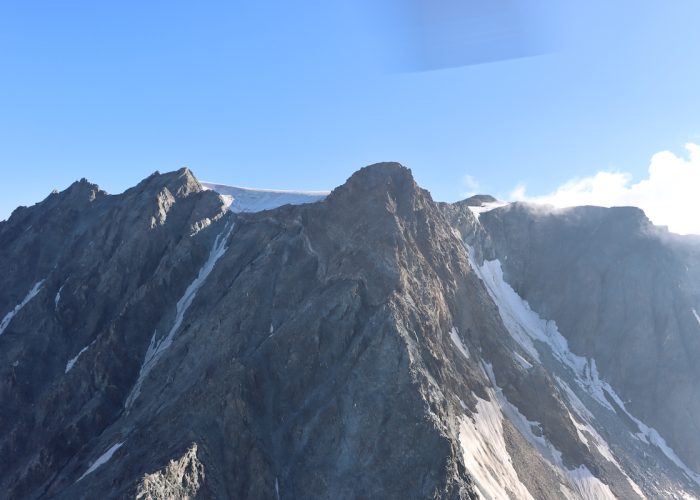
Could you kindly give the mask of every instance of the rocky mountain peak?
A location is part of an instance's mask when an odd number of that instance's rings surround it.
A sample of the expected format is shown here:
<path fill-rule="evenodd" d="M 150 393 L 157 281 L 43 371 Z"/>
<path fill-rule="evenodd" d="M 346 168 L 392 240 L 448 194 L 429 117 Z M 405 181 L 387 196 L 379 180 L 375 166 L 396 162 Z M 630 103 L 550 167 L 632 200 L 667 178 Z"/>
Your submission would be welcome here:
<path fill-rule="evenodd" d="M 351 206 L 355 206 L 354 210 L 360 210 L 375 213 L 387 210 L 391 213 L 408 213 L 425 207 L 426 203 L 432 204 L 432 199 L 429 193 L 418 186 L 413 177 L 411 170 L 396 162 L 382 162 L 365 167 L 356 172 L 341 186 L 335 189 L 328 197 L 328 203 Z"/>
<path fill-rule="evenodd" d="M 72 183 L 69 187 L 62 191 L 54 191 L 49 195 L 45 201 L 50 204 L 59 203 L 63 205 L 75 205 L 77 207 L 85 203 L 90 203 L 108 194 L 104 191 L 96 184 L 91 182 L 85 178 L 81 179 Z"/>
<path fill-rule="evenodd" d="M 141 182 L 133 189 L 139 192 L 146 192 L 158 194 L 167 189 L 174 198 L 185 198 L 194 193 L 198 193 L 205 190 L 189 168 L 184 167 L 176 171 L 161 173 L 157 171 Z"/>
<path fill-rule="evenodd" d="M 173 178 L 168 180 L 168 189 L 177 197 L 185 197 L 193 193 L 202 192 L 204 189 L 200 183 L 189 168 L 184 167 L 168 175 Z"/>
<path fill-rule="evenodd" d="M 486 194 L 478 194 L 473 196 L 472 196 L 456 203 L 456 204 L 460 205 L 471 206 L 481 206 L 488 203 L 494 203 L 498 201 L 497 199 L 490 195 Z"/>

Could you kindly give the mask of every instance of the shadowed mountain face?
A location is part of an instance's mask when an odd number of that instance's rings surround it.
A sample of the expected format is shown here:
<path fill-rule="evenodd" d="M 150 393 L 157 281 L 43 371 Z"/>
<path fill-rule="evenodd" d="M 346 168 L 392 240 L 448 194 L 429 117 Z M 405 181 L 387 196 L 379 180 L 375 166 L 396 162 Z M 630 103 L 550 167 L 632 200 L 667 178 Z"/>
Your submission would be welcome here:
<path fill-rule="evenodd" d="M 681 498 L 700 493 L 691 426 L 643 406 L 659 400 L 660 390 L 649 388 L 646 398 L 635 398 L 638 381 L 625 380 L 625 370 L 668 362 L 660 355 L 649 361 L 649 343 L 633 349 L 638 334 L 657 339 L 660 325 L 686 320 L 658 304 L 657 323 L 634 324 L 616 308 L 608 315 L 611 326 L 568 303 L 576 301 L 563 276 L 581 279 L 587 274 L 577 268 L 624 260 L 628 244 L 621 227 L 655 242 L 633 265 L 662 262 L 665 284 L 680 287 L 673 304 L 693 295 L 679 268 L 698 254 L 687 242 L 661 237 L 635 212 L 605 210 L 607 239 L 577 238 L 579 231 L 557 221 L 544 237 L 529 230 L 548 218 L 519 206 L 474 211 L 474 203 L 436 204 L 402 165 L 387 163 L 365 167 L 321 201 L 285 199 L 294 203 L 259 212 L 241 196 L 235 213 L 227 209 L 229 200 L 203 187 L 188 170 L 153 175 L 122 195 L 109 196 L 84 180 L 32 207 L 18 209 L 0 228 L 0 319 L 0 488 L 10 498 L 637 498 Z M 534 257 L 533 247 L 544 239 L 553 261 L 564 259 L 549 279 L 531 275 L 545 251 Z M 690 375 L 690 366 L 677 362 L 657 385 Z M 593 293 L 615 293 L 615 287 L 580 287 L 582 307 Z M 596 214 L 585 214 L 569 224 L 586 226 Z M 574 257 L 585 250 L 599 257 Z"/>
<path fill-rule="evenodd" d="M 533 207 L 518 204 L 484 213 L 480 220 L 491 237 L 496 254 L 503 264 L 506 279 L 541 315 L 555 321 L 574 352 L 595 360 L 600 374 L 617 389 L 630 411 L 658 429 L 681 458 L 696 471 L 700 471 L 700 320 L 700 248 L 694 238 L 676 237 L 652 226 L 640 209 L 587 207 L 545 212 Z"/>

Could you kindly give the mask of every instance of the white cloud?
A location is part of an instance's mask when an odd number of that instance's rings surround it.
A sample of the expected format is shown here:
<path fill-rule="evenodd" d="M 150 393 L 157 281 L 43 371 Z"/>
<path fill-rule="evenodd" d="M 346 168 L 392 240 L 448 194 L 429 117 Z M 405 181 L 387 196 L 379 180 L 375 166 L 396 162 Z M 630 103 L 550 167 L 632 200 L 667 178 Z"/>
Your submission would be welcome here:
<path fill-rule="evenodd" d="M 468 197 L 478 194 L 480 188 L 480 184 L 472 175 L 467 174 L 462 177 L 462 184 L 466 191 L 461 195 Z"/>
<path fill-rule="evenodd" d="M 670 231 L 681 234 L 700 234 L 700 145 L 690 143 L 685 145 L 689 155 L 686 159 L 668 151 L 659 152 L 652 157 L 647 178 L 633 184 L 631 175 L 623 172 L 609 172 L 601 171 L 590 177 L 575 179 L 567 182 L 548 195 L 529 197 L 524 185 L 517 186 L 510 195 L 513 200 L 526 201 L 553 205 L 559 207 L 586 205 L 611 206 L 636 206 L 642 209 L 654 224 L 668 226 Z"/>

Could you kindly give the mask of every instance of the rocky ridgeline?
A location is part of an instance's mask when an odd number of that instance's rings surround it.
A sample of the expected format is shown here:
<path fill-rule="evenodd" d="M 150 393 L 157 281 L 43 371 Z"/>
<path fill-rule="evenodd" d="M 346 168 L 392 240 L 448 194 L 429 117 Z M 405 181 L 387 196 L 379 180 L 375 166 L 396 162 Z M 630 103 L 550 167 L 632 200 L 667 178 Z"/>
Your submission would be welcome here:
<path fill-rule="evenodd" d="M 385 163 L 363 168 L 321 201 L 250 212 L 205 188 L 187 170 L 153 175 L 121 195 L 109 196 L 84 180 L 30 208 L 19 208 L 0 227 L 0 316 L 6 319 L 0 340 L 0 485 L 9 498 L 484 498 L 670 498 L 699 493 L 696 432 L 679 398 L 696 403 L 691 381 L 696 369 L 679 357 L 679 345 L 694 347 L 690 318 L 696 290 L 679 270 L 699 254 L 685 243 L 658 233 L 636 211 L 583 209 L 579 212 L 535 212 L 521 205 L 473 211 L 494 199 L 482 197 L 458 204 L 436 204 L 401 164 Z M 644 296 L 645 286 L 661 297 L 638 325 L 634 314 L 655 301 Z M 670 334 L 669 357 L 652 349 Z M 626 278 L 636 290 L 619 299 Z M 645 375 L 640 381 L 623 377 L 628 372 Z M 266 192 L 265 206 L 276 203 Z"/>

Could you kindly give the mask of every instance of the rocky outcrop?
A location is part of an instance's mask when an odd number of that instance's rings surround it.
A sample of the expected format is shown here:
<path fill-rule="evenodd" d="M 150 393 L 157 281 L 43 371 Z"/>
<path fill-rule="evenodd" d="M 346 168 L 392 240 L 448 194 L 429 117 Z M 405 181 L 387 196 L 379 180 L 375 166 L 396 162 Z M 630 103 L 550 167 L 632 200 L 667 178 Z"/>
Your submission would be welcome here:
<path fill-rule="evenodd" d="M 135 498 L 139 500 L 179 499 L 188 500 L 196 498 L 200 490 L 205 477 L 205 471 L 203 465 L 197 456 L 197 446 L 195 442 L 179 460 L 171 460 L 165 468 L 159 471 L 145 475 L 138 485 Z"/>

